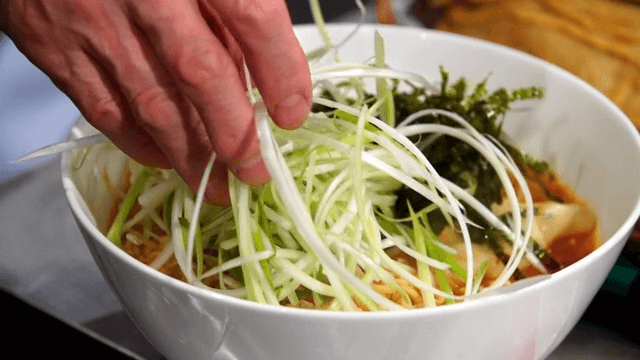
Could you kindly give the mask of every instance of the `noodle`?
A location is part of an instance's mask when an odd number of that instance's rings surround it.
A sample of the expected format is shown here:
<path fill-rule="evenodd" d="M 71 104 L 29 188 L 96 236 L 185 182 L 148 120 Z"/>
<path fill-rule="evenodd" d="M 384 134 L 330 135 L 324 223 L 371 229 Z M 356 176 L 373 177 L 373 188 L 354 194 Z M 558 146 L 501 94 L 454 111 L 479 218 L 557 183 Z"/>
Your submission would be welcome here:
<path fill-rule="evenodd" d="M 567 234 L 553 241 L 547 250 L 562 266 L 555 271 L 573 264 L 596 249 L 600 242 L 597 228 L 594 222 L 590 231 Z M 536 203 L 543 203 L 552 199 L 567 204 L 579 204 L 586 207 L 586 203 L 578 197 L 571 188 L 559 180 L 556 174 L 550 170 L 540 174 L 528 169 L 525 173 Z M 138 240 L 141 236 L 139 229 L 131 228 L 123 237 L 123 250 L 133 257 L 149 266 L 162 251 L 169 240 L 169 235 L 155 226 L 154 231 L 157 235 L 157 239 L 150 239 L 137 243 L 128 239 L 126 234 L 134 234 Z M 425 302 L 422 291 L 401 277 L 394 275 L 395 280 L 408 297 L 408 302 L 401 292 L 382 281 L 373 281 L 372 288 L 377 292 L 397 304 L 409 309 L 425 307 Z M 316 307 L 313 296 L 309 295 L 299 300 L 298 304 L 294 305 L 287 299 L 281 301 L 281 305 L 312 309 L 330 309 L 333 300 Z M 173 255 L 169 260 L 160 267 L 159 271 L 182 281 L 186 279 Z M 396 248 L 390 248 L 388 252 L 393 259 L 408 266 L 413 274 L 417 274 L 416 260 Z M 446 274 L 453 293 L 457 295 L 464 295 L 464 282 L 447 270 Z M 528 277 L 540 274 L 535 268 L 525 261 L 520 265 L 521 277 Z M 220 284 L 218 276 L 213 276 L 202 280 L 207 286 L 218 288 Z M 126 193 L 132 181 L 126 181 L 115 191 L 114 195 Z M 353 300 L 360 311 L 368 311 L 369 307 L 355 296 Z M 483 281 L 483 286 L 488 284 L 491 278 L 499 275 L 499 270 L 493 271 L 489 270 L 487 277 Z M 446 228 L 440 236 L 446 244 L 447 238 L 451 238 L 451 228 Z M 209 255 L 206 259 L 205 271 L 214 266 L 213 256 Z M 437 306 L 444 305 L 448 302 L 443 297 L 436 294 L 435 299 Z M 111 213 L 117 212 L 117 203 Z M 432 270 L 432 276 L 436 278 L 436 272 Z M 129 217 L 136 216 L 133 211 Z M 502 266 L 500 262 L 495 266 Z"/>

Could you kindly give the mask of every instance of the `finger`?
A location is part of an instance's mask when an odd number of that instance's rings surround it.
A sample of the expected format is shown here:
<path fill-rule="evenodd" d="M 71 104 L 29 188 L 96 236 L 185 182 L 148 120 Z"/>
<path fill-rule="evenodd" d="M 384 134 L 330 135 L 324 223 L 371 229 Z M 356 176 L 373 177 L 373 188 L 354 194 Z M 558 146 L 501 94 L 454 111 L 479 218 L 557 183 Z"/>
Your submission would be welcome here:
<path fill-rule="evenodd" d="M 230 199 L 228 181 L 228 168 L 222 161 L 216 160 L 213 166 L 209 182 L 205 192 L 205 197 L 209 203 L 214 204 L 212 205 L 227 206 L 231 204 Z"/>
<path fill-rule="evenodd" d="M 52 80 L 62 91 L 66 93 L 90 123 L 109 138 L 114 144 L 134 159 L 142 164 L 155 167 L 170 168 L 171 164 L 160 148 L 155 144 L 155 140 L 141 127 L 134 123 L 128 121 L 132 116 L 127 106 L 123 106 L 122 95 L 113 87 L 113 82 L 97 63 L 85 53 L 79 51 L 69 55 L 62 55 L 58 58 L 66 57 L 67 71 L 61 71 L 62 67 L 57 66 L 55 71 L 49 72 Z"/>
<path fill-rule="evenodd" d="M 88 1 L 80 1 L 72 5 L 64 3 L 49 3 L 54 9 L 45 9 L 44 5 L 30 12 L 31 16 L 23 20 L 24 28 L 31 31 L 19 44 L 24 52 L 39 67 L 48 74 L 56 85 L 65 91 L 91 123 L 106 135 L 124 151 L 143 164 L 161 167 L 174 167 L 175 160 L 169 161 L 160 148 L 138 120 L 142 117 L 147 118 L 143 106 L 135 106 L 143 103 L 140 99 L 151 97 L 150 93 L 170 93 L 171 91 L 156 90 L 160 85 L 155 74 L 145 64 L 154 64 L 144 53 L 144 47 L 138 46 L 140 41 L 133 36 L 127 20 L 114 4 Z M 227 171 L 218 167 L 214 172 L 212 180 L 221 191 L 222 195 L 218 200 L 215 192 L 209 192 L 208 197 L 212 202 L 228 203 L 228 191 L 226 187 Z M 208 148 L 203 152 L 195 152 L 200 156 L 208 159 L 211 149 L 206 133 L 202 131 Z M 194 171 L 199 174 L 189 183 L 194 191 L 203 171 Z M 41 42 L 41 34 L 48 31 L 52 36 Z M 179 162 L 198 168 L 198 162 Z M 67 14 L 70 18 L 59 18 L 59 14 Z M 43 14 L 56 14 L 53 18 Z M 135 88 L 136 84 L 141 84 L 142 88 Z"/>
<path fill-rule="evenodd" d="M 202 0 L 207 10 L 226 15 L 222 18 L 242 47 L 251 75 L 261 92 L 270 115 L 279 126 L 286 128 L 294 128 L 300 126 L 307 117 L 310 107 L 312 95 L 312 88 L 309 69 L 304 52 L 294 34 L 286 3 L 282 0 Z"/>
<path fill-rule="evenodd" d="M 236 40 L 229 30 L 224 24 L 219 14 L 210 11 L 204 7 L 200 2 L 199 7 L 201 13 L 213 34 L 218 38 L 221 44 L 226 50 L 229 55 L 232 59 L 241 78 L 242 83 L 246 85 L 245 70 L 245 64 L 244 55 L 241 48 Z M 245 85 L 245 91 L 247 88 Z"/>
<path fill-rule="evenodd" d="M 118 126 L 128 117 L 127 108 L 122 106 L 120 95 L 98 63 L 85 52 L 84 46 L 90 37 L 86 30 L 94 31 L 88 24 L 92 22 L 93 11 L 77 11 L 73 13 L 75 21 L 70 21 L 66 18 L 60 18 L 61 14 L 71 14 L 63 3 L 28 3 L 16 4 L 25 8 L 15 8 L 16 22 L 21 24 L 15 38 L 18 47 L 35 65 L 49 75 L 54 84 L 67 94 L 88 120 L 131 156 L 146 165 L 154 166 L 169 167 L 169 163 L 164 155 L 140 126 Z M 86 2 L 78 2 L 76 10 L 82 10 L 82 6 L 95 7 Z M 21 18 L 25 13 L 30 16 Z M 43 34 L 49 35 L 45 40 Z"/>
<path fill-rule="evenodd" d="M 168 168 L 173 167 L 152 138 L 146 132 L 131 121 L 132 114 L 125 116 L 127 107 L 122 107 L 115 99 L 119 96 L 110 84 L 112 81 L 105 81 L 105 74 L 89 57 L 81 56 L 71 59 L 69 68 L 74 70 L 72 76 L 67 76 L 63 78 L 82 79 L 73 81 L 63 80 L 59 77 L 51 78 L 55 83 L 59 84 L 76 104 L 81 111 L 94 126 L 108 137 L 127 154 L 142 164 L 149 166 Z M 226 206 L 230 204 L 226 164 L 216 160 L 205 195 L 208 202 L 214 205 Z M 197 188 L 195 183 L 191 188 L 194 192 Z M 201 173 L 195 181 L 199 182 L 201 178 Z"/>
<path fill-rule="evenodd" d="M 148 133 L 192 190 L 196 190 L 199 184 L 207 162 L 213 151 L 210 140 L 199 116 L 190 101 L 183 96 L 171 77 L 157 61 L 147 40 L 139 34 L 137 29 L 130 24 L 120 10 L 105 4 L 105 16 L 99 19 L 105 23 L 96 22 L 95 26 L 100 30 L 101 36 L 91 48 L 116 83 L 133 115 L 133 119 Z"/>
<path fill-rule="evenodd" d="M 219 160 L 226 164 L 240 180 L 253 185 L 261 184 L 269 180 L 268 172 L 260 157 L 252 107 L 248 100 L 242 80 L 233 60 L 218 38 L 213 34 L 203 18 L 197 5 L 189 2 L 162 2 L 163 6 L 159 6 L 160 2 L 148 1 L 135 3 L 131 10 L 137 22 L 154 47 L 155 53 L 162 62 L 165 69 L 173 75 L 173 80 L 180 91 L 186 95 L 197 111 Z M 175 24 L 169 28 L 158 24 Z"/>

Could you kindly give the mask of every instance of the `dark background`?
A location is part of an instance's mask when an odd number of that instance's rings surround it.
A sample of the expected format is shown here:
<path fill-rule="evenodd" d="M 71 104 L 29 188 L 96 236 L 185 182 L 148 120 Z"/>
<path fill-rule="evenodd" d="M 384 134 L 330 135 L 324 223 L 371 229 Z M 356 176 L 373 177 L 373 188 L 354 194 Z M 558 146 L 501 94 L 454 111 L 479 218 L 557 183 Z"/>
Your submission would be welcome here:
<path fill-rule="evenodd" d="M 324 0 L 321 4 L 323 15 L 326 21 L 330 21 L 341 15 L 358 9 L 353 0 L 334 0 L 330 1 Z M 291 16 L 292 22 L 295 24 L 312 23 L 313 21 L 309 5 L 309 0 L 286 0 Z M 373 3 L 373 0 L 362 0 L 363 4 Z"/>

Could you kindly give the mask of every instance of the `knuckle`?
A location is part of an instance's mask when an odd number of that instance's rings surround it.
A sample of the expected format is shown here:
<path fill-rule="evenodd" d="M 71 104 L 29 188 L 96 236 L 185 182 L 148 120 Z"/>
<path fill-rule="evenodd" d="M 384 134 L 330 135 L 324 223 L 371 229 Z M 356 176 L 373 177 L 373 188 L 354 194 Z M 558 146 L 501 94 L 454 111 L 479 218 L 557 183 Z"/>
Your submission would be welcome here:
<path fill-rule="evenodd" d="M 90 111 L 98 117 L 103 118 L 113 117 L 117 116 L 119 105 L 111 98 L 103 98 L 99 99 L 92 104 Z"/>
<path fill-rule="evenodd" d="M 173 114 L 172 108 L 175 107 L 167 96 L 164 90 L 158 87 L 151 87 L 137 93 L 131 100 L 131 107 L 135 116 L 140 123 L 148 132 L 152 133 L 171 125 L 177 120 Z"/>
<path fill-rule="evenodd" d="M 232 62 L 228 60 L 224 54 L 217 53 L 210 45 L 199 43 L 184 49 L 175 57 L 174 66 L 178 80 L 181 84 L 197 91 L 202 91 L 221 78 L 227 77 L 236 71 Z"/>
<path fill-rule="evenodd" d="M 237 23 L 247 27 L 253 28 L 260 27 L 266 23 L 270 23 L 279 20 L 283 16 L 285 7 L 283 5 L 281 1 L 243 0 L 239 1 L 233 1 L 232 13 Z"/>
<path fill-rule="evenodd" d="M 87 114 L 88 117 L 94 120 L 96 126 L 102 131 L 110 133 L 117 131 L 117 124 L 120 124 L 123 117 L 120 105 L 112 98 L 106 96 L 105 98 L 97 99 L 89 104 Z"/>

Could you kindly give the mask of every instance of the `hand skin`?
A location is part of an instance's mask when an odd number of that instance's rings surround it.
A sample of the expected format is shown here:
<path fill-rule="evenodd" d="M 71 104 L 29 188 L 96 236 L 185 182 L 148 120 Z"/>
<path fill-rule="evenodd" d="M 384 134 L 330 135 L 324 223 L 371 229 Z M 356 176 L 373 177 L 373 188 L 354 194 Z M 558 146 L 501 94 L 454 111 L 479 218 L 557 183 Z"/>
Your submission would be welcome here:
<path fill-rule="evenodd" d="M 8 35 L 23 54 L 50 77 L 54 84 L 67 94 L 91 124 L 101 131 L 126 153 L 145 165 L 176 169 L 193 191 L 198 188 L 205 167 L 212 153 L 216 152 L 216 160 L 206 193 L 207 201 L 224 206 L 229 203 L 227 169 L 231 170 L 239 179 L 251 185 L 263 184 L 269 180 L 269 174 L 260 155 L 253 108 L 247 98 L 243 61 L 247 64 L 253 82 L 260 91 L 270 114 L 278 126 L 291 129 L 302 125 L 309 111 L 311 100 L 311 82 L 307 61 L 294 35 L 286 3 L 279 0 L 0 0 L 0 29 Z"/>

